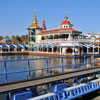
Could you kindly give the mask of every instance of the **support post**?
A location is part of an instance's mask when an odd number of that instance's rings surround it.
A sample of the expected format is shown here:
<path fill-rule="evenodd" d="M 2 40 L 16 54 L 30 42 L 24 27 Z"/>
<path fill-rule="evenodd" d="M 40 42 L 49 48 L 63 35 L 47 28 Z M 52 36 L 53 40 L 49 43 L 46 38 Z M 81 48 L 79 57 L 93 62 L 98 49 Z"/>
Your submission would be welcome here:
<path fill-rule="evenodd" d="M 61 57 L 61 63 L 62 73 L 64 73 L 63 66 L 63 57 Z"/>
<path fill-rule="evenodd" d="M 74 57 L 74 71 L 76 71 L 76 63 L 75 58 L 76 60 L 75 54 Z"/>
<path fill-rule="evenodd" d="M 84 54 L 84 71 L 86 68 L 86 56 Z"/>
<path fill-rule="evenodd" d="M 95 68 L 95 58 L 93 54 L 93 68 Z"/>
<path fill-rule="evenodd" d="M 7 93 L 6 92 L 5 97 L 6 100 L 10 100 L 9 95 L 9 93 Z"/>
<path fill-rule="evenodd" d="M 29 58 L 27 63 L 28 67 L 28 78 L 30 79 L 31 78 L 30 75 L 30 67 Z"/>
<path fill-rule="evenodd" d="M 46 58 L 46 71 L 47 77 L 49 75 L 48 70 L 48 58 Z"/>
<path fill-rule="evenodd" d="M 8 82 L 7 71 L 6 61 L 4 61 L 4 68 L 5 78 L 5 82 Z"/>

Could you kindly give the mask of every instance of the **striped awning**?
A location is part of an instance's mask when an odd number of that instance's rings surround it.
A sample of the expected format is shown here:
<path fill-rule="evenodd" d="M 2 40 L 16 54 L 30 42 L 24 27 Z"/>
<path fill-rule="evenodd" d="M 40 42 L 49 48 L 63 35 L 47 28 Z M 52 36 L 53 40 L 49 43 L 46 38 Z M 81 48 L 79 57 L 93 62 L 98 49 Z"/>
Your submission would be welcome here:
<path fill-rule="evenodd" d="M 25 45 L 21 45 L 25 48 L 27 48 L 29 47 Z"/>
<path fill-rule="evenodd" d="M 93 47 L 94 48 L 98 48 L 98 47 L 92 44 L 85 43 L 81 43 L 81 47 L 82 46 L 89 48 Z"/>
<path fill-rule="evenodd" d="M 15 48 L 15 46 L 13 45 L 9 45 L 10 48 Z"/>
<path fill-rule="evenodd" d="M 22 46 L 18 45 L 17 44 L 17 48 L 22 48 Z"/>
<path fill-rule="evenodd" d="M 2 44 L 2 48 L 8 48 L 9 46 L 4 44 L 3 46 Z"/>

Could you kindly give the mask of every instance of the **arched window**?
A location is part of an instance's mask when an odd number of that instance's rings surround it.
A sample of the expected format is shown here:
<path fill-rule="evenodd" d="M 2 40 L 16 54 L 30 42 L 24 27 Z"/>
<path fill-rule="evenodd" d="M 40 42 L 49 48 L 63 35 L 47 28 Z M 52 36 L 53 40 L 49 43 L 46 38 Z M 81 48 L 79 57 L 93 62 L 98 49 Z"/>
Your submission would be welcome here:
<path fill-rule="evenodd" d="M 53 36 L 51 35 L 47 37 L 50 39 L 53 39 Z"/>
<path fill-rule="evenodd" d="M 45 36 L 45 39 L 48 39 L 48 36 Z"/>
<path fill-rule="evenodd" d="M 60 36 L 56 35 L 55 34 L 54 39 L 58 39 L 58 37 Z"/>
<path fill-rule="evenodd" d="M 42 35 L 41 40 L 45 40 L 45 37 L 43 36 Z"/>

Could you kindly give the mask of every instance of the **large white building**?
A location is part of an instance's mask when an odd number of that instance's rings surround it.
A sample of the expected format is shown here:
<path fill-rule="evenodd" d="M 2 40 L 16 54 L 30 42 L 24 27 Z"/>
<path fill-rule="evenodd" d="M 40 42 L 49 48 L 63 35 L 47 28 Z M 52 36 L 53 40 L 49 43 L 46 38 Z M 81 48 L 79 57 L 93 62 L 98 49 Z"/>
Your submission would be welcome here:
<path fill-rule="evenodd" d="M 67 14 L 64 18 L 65 20 L 61 22 L 61 23 L 57 29 L 46 30 L 45 21 L 44 19 L 42 22 L 42 27 L 40 27 L 37 23 L 36 13 L 34 13 L 34 17 L 32 25 L 27 28 L 28 29 L 29 39 L 29 44 L 33 49 L 34 47 L 34 51 L 41 52 L 50 52 L 62 54 L 66 54 L 64 55 L 70 54 L 74 55 L 75 54 L 98 54 L 99 52 L 98 46 L 94 45 L 92 45 L 90 39 L 83 39 L 81 33 L 83 32 L 74 29 L 72 28 L 73 26 L 69 20 L 68 22 L 68 19 Z"/>

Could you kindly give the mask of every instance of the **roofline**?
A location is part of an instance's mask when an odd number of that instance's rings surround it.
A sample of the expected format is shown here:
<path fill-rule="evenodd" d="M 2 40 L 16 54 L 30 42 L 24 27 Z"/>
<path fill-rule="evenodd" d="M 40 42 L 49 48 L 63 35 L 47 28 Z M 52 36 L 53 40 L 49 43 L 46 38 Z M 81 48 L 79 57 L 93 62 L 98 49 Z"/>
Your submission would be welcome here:
<path fill-rule="evenodd" d="M 37 33 L 42 35 L 42 34 L 48 34 L 53 32 L 53 33 L 62 32 L 63 33 L 63 32 L 67 32 L 68 33 L 68 32 L 77 32 L 77 33 L 82 33 L 81 31 L 78 31 L 78 30 L 74 31 L 74 28 L 73 31 L 68 30 L 68 31 L 65 30 L 59 30 L 60 28 L 57 28 L 57 29 L 51 29 L 51 30 L 42 31 L 43 32 Z M 62 29 L 62 28 L 61 29 Z M 70 28 L 71 29 L 71 28 Z M 57 30 L 58 29 L 58 30 Z"/>

